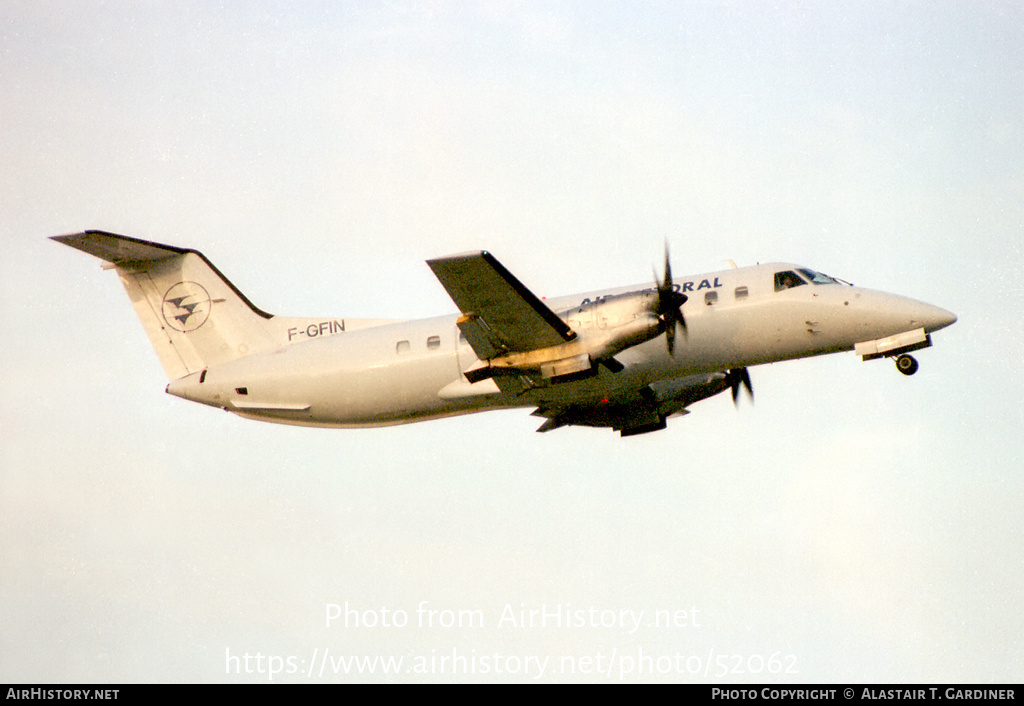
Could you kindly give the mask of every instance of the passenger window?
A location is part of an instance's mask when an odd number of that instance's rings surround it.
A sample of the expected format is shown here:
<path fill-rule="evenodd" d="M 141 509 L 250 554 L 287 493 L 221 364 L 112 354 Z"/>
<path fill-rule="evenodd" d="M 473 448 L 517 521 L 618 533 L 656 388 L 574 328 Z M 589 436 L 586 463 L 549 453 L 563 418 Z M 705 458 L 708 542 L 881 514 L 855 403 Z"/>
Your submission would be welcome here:
<path fill-rule="evenodd" d="M 735 289 L 735 300 L 744 299 L 748 297 L 749 292 L 748 287 L 744 286 L 740 286 Z"/>
<path fill-rule="evenodd" d="M 775 291 L 778 292 L 791 288 L 806 284 L 806 282 L 802 279 L 793 271 L 783 271 L 775 274 Z"/>
<path fill-rule="evenodd" d="M 718 297 L 718 293 L 715 291 L 710 291 L 705 294 L 705 302 L 707 306 L 711 306 L 717 303 Z"/>
<path fill-rule="evenodd" d="M 401 354 L 407 353 L 410 349 L 410 342 L 407 340 L 402 340 L 397 343 L 396 348 L 396 353 Z"/>
<path fill-rule="evenodd" d="M 427 340 L 427 349 L 435 349 L 439 348 L 441 344 L 441 340 L 439 336 L 430 336 Z"/>

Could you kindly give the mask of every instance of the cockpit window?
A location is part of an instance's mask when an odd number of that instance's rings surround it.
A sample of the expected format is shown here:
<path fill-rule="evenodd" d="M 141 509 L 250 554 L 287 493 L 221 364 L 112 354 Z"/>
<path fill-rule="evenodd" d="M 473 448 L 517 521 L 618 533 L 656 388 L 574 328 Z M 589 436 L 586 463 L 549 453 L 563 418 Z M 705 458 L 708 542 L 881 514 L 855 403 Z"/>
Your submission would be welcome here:
<path fill-rule="evenodd" d="M 797 271 L 805 276 L 815 285 L 826 284 L 840 284 L 837 280 L 827 275 L 810 270 L 801 268 Z"/>
<path fill-rule="evenodd" d="M 784 271 L 775 273 L 775 291 L 777 292 L 806 284 L 806 282 L 802 279 L 793 271 Z"/>

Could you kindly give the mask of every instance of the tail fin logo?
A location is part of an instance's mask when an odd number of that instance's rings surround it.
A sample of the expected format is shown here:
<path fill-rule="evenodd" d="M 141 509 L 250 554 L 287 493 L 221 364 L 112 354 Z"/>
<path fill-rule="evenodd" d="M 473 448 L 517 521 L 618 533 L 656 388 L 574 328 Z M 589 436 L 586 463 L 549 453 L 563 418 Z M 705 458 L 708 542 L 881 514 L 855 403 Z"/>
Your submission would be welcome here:
<path fill-rule="evenodd" d="M 198 283 L 190 281 L 182 281 L 169 288 L 163 298 L 162 314 L 165 321 L 171 328 L 183 332 L 188 332 L 198 329 L 208 320 L 211 310 L 211 298 L 208 291 Z"/>

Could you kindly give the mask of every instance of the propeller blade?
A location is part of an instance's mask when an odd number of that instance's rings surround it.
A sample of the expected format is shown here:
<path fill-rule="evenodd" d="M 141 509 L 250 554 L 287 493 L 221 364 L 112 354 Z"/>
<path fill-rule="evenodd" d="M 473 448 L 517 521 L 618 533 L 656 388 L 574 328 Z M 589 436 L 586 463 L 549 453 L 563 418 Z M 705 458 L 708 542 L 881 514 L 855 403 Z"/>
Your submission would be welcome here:
<path fill-rule="evenodd" d="M 672 292 L 673 302 L 672 309 L 678 313 L 678 317 L 677 321 L 683 330 L 684 335 L 688 334 L 686 321 L 681 309 L 681 308 L 689 298 L 685 295 L 674 291 Z"/>
<path fill-rule="evenodd" d="M 666 336 L 666 343 L 670 357 L 674 355 L 676 328 L 678 324 L 682 329 L 685 336 L 688 332 L 684 314 L 681 309 L 682 305 L 688 300 L 687 296 L 676 291 L 673 282 L 668 246 L 666 242 L 665 252 L 664 278 L 659 280 L 655 272 L 655 281 L 657 285 L 658 300 L 656 312 L 662 323 Z"/>
<path fill-rule="evenodd" d="M 753 403 L 754 396 L 749 373 L 746 367 L 727 370 L 726 381 L 730 387 L 734 404 L 738 404 L 739 392 L 741 387 L 746 390 Z"/>

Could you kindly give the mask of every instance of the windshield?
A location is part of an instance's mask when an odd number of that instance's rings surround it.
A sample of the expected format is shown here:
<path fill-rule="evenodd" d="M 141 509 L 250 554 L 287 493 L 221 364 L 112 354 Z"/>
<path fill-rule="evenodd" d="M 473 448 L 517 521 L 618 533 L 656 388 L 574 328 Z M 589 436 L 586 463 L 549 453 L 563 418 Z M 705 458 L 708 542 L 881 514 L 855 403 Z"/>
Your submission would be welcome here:
<path fill-rule="evenodd" d="M 806 285 L 806 282 L 793 271 L 782 271 L 775 274 L 774 282 L 776 292 L 782 291 L 791 288 Z"/>
<path fill-rule="evenodd" d="M 827 275 L 816 272 L 812 270 L 802 268 L 797 271 L 799 272 L 810 280 L 814 285 L 829 284 L 839 284 L 839 281 Z"/>

